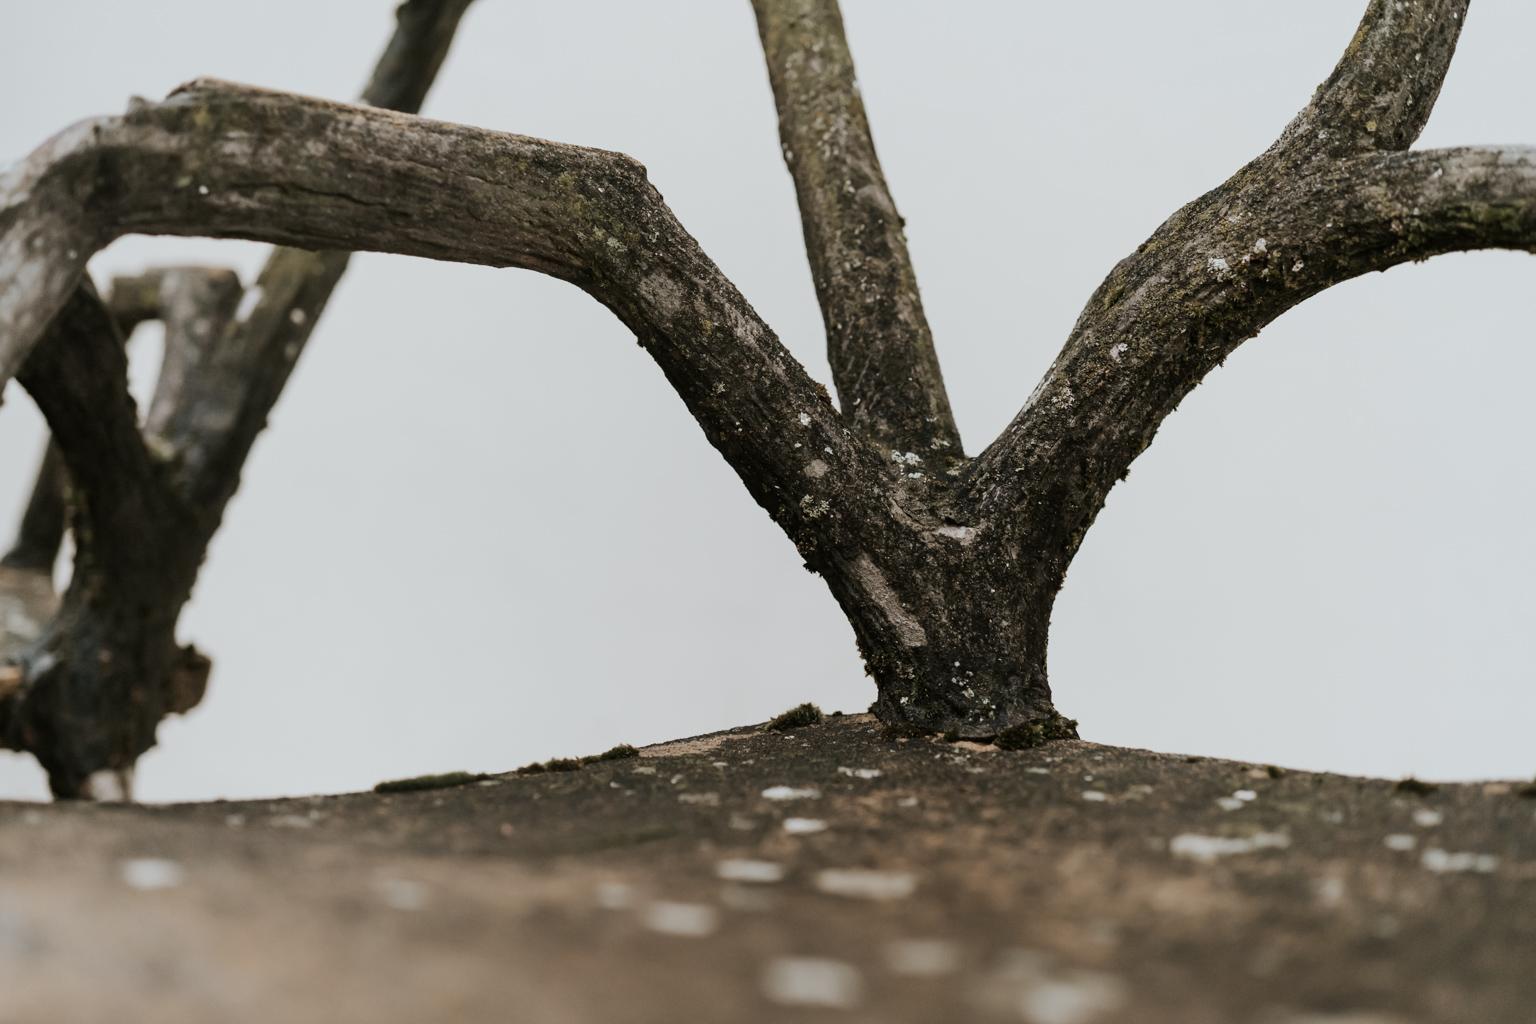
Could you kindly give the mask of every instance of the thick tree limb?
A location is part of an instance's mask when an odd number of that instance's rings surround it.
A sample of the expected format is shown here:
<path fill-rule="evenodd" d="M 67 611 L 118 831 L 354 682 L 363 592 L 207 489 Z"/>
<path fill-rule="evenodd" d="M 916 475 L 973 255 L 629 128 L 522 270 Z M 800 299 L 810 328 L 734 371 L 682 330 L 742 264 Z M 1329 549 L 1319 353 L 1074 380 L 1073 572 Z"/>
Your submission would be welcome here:
<path fill-rule="evenodd" d="M 1300 300 L 1343 279 L 1437 252 L 1435 230 L 1402 245 L 1379 239 L 1379 249 L 1339 255 L 1346 218 L 1367 215 L 1369 190 L 1389 185 L 1371 176 L 1392 171 L 1392 165 L 1370 163 L 1370 154 L 1399 151 L 1415 140 L 1427 120 L 1450 63 L 1467 8 L 1467 0 L 1371 0 L 1358 30 L 1334 71 L 1270 150 L 1170 217 L 1136 252 L 1119 263 L 1090 300 L 1058 358 L 1012 424 L 970 466 L 968 483 L 987 517 L 1020 509 L 1001 533 L 1007 556 L 1030 561 L 1048 588 L 1056 585 L 1107 494 L 1186 392 L 1239 343 Z M 1461 233 L 1464 247 L 1511 245 L 1503 232 Z M 1453 174 L 1443 185 L 1476 192 L 1473 181 Z M 1518 202 L 1523 183 L 1516 174 L 1505 201 Z M 1017 543 L 1025 533 L 1036 538 L 1029 546 Z M 1347 209 L 1323 212 L 1335 200 Z"/>
<path fill-rule="evenodd" d="M 753 0 L 778 113 L 783 153 L 795 184 L 812 275 L 825 322 L 831 371 L 843 410 L 856 428 L 889 449 L 961 456 L 960 443 L 903 232 L 904 221 L 897 212 L 876 155 L 836 0 Z"/>
<path fill-rule="evenodd" d="M 166 488 L 162 472 L 140 435 L 137 410 L 126 386 L 126 355 L 116 323 L 87 280 L 74 293 L 29 357 L 19 378 L 45 415 L 72 482 L 81 522 L 77 524 L 77 563 L 101 569 L 105 581 L 128 581 L 150 572 L 161 557 L 154 538 L 186 531 L 187 517 Z"/>
<path fill-rule="evenodd" d="M 1064 348 L 1024 412 L 974 467 L 972 486 L 989 514 L 1014 515 L 1061 571 L 1108 493 L 1184 395 L 1241 343 L 1297 303 L 1343 280 L 1445 252 L 1489 248 L 1536 251 L 1536 150 L 1470 148 L 1375 155 L 1319 165 L 1315 173 L 1286 182 L 1242 175 L 1179 214 L 1114 271 L 1091 299 Z"/>
<path fill-rule="evenodd" d="M 1318 89 L 1310 103 L 1289 125 L 1270 154 L 1278 159 L 1341 157 L 1367 152 L 1405 149 L 1418 138 L 1433 108 L 1450 65 L 1470 0 L 1371 0 L 1357 32 L 1329 78 Z"/>
<path fill-rule="evenodd" d="M 232 325 L 233 340 L 220 343 L 241 290 L 234 275 L 187 270 L 159 272 L 121 283 L 114 314 L 126 328 L 154 315 L 164 315 L 167 328 L 166 357 L 147 425 L 160 470 L 151 498 L 196 511 L 183 522 L 167 515 L 164 532 L 136 538 L 139 557 L 158 562 L 157 574 L 137 577 L 124 565 L 104 573 L 94 553 L 103 539 L 86 530 L 68 593 L 40 635 L 28 629 L 19 649 L 7 642 L 0 655 L 11 660 L 0 669 L 0 743 L 37 753 L 57 796 L 88 795 L 101 767 L 126 780 L 135 757 L 153 743 L 155 724 L 163 713 L 186 711 L 201 699 L 209 671 L 209 660 L 194 649 L 174 646 L 174 623 L 248 451 L 348 257 L 344 254 L 277 251 L 259 281 L 268 286 L 250 314 Z M 397 29 L 365 92 L 365 102 L 415 109 L 438 70 L 469 0 L 406 0 L 397 11 Z M 19 247 L 0 242 L 0 262 L 16 258 L 23 285 L 43 267 L 25 262 L 28 248 L 46 245 L 68 226 L 45 215 L 20 218 Z M 56 410 L 81 397 L 90 386 L 61 378 L 46 358 L 33 358 L 25 365 Z M 110 464 L 113 453 L 97 443 L 118 435 L 67 431 L 80 450 L 71 457 L 86 464 Z M 25 192 L 35 185 L 25 164 L 0 178 L 0 193 L 13 184 Z M 34 624 L 35 600 L 17 620 Z M 79 253 L 66 248 L 60 255 L 67 266 Z M 74 299 L 87 304 L 94 298 L 83 288 Z M 0 229 L 19 226 L 0 213 Z M 81 515 L 76 527 L 90 527 L 89 516 Z"/>
<path fill-rule="evenodd" d="M 885 478 L 872 451 L 849 435 L 835 409 L 669 211 L 637 163 L 622 155 L 207 81 L 186 86 L 161 104 L 141 105 L 124 117 L 100 119 L 39 151 L 42 165 L 28 161 L 30 187 L 0 195 L 0 252 L 27 251 L 34 224 L 74 226 L 54 244 L 34 250 L 32 262 L 69 264 L 111 238 L 130 232 L 242 237 L 316 249 L 364 249 L 536 270 L 576 283 L 614 311 L 636 334 L 752 493 L 799 542 L 827 536 L 827 522 L 844 516 L 821 495 L 857 492 Z M 0 342 L 0 360 L 13 361 L 31 342 L 24 325 L 46 322 L 71 282 L 64 270 L 38 268 L 0 295 L 0 322 L 13 326 Z M 68 210 L 31 209 L 65 202 Z"/>

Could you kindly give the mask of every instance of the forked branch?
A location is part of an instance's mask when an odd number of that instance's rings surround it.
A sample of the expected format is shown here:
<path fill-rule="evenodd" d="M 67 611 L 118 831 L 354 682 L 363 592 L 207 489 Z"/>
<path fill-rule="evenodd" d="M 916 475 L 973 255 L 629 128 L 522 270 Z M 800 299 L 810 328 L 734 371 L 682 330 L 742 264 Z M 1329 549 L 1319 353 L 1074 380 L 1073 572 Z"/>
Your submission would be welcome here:
<path fill-rule="evenodd" d="M 1334 73 L 1271 150 L 1171 217 L 1145 244 L 1117 265 L 1086 306 L 1065 346 L 1024 409 L 972 467 L 969 484 L 984 510 L 1009 517 L 1008 534 L 1033 537 L 1057 582 L 1109 492 L 1186 393 L 1243 341 L 1304 299 L 1351 277 L 1451 250 L 1531 247 L 1533 187 L 1528 149 L 1460 150 L 1410 154 L 1401 152 L 1423 127 L 1443 79 L 1465 14 L 1464 0 L 1375 1 Z"/>
<path fill-rule="evenodd" d="M 835 409 L 669 211 L 637 163 L 621 155 L 214 82 L 198 82 L 158 103 L 76 127 L 46 146 L 24 167 L 25 185 L 0 194 L 0 253 L 26 254 L 27 268 L 0 297 L 1 363 L 15 364 L 68 293 L 85 258 L 110 239 L 129 232 L 242 237 L 314 249 L 364 249 L 536 270 L 573 282 L 611 308 L 637 335 L 747 487 L 797 541 L 814 545 L 841 516 L 820 495 L 872 486 L 885 478 L 871 450 L 848 432 Z M 326 139 L 325 160 L 311 159 L 314 138 Z"/>

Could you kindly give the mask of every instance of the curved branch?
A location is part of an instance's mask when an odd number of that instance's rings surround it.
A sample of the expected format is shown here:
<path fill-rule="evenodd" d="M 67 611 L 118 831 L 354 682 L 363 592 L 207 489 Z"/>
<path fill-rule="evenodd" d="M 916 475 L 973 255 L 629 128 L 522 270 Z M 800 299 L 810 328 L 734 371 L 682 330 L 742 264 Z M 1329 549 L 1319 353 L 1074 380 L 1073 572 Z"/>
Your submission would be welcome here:
<path fill-rule="evenodd" d="M 1371 174 L 1388 170 L 1364 161 L 1370 154 L 1399 152 L 1415 139 L 1428 119 L 1454 52 L 1469 0 L 1371 0 L 1357 32 L 1331 75 L 1271 148 L 1215 189 L 1181 208 L 1132 254 L 1118 264 L 1090 299 L 1061 353 L 1009 427 L 969 466 L 966 479 L 986 518 L 1000 516 L 999 547 L 1007 559 L 1027 562 L 1043 588 L 1053 592 L 1112 484 L 1122 477 L 1177 401 L 1232 349 L 1296 301 L 1372 265 L 1316 285 L 1323 268 L 1340 264 L 1328 254 L 1334 223 L 1313 217 L 1320 195 L 1353 196 Z"/>
<path fill-rule="evenodd" d="M 962 452 L 903 232 L 904 221 L 897 212 L 876 155 L 836 0 L 753 0 L 777 110 L 784 157 L 795 184 L 812 275 L 825 322 L 830 364 L 843 411 L 859 430 L 892 450 Z"/>
<path fill-rule="evenodd" d="M 230 273 L 172 269 L 118 282 L 112 314 L 126 328 L 157 314 L 166 319 L 166 354 L 147 426 L 153 471 L 140 496 L 166 509 L 143 533 L 126 538 L 95 530 L 88 514 L 81 513 L 76 570 L 62 606 L 48 611 L 47 627 L 0 652 L 15 663 L 0 666 L 0 743 L 33 751 L 47 770 L 56 796 L 89 793 L 91 773 L 107 765 L 126 772 L 138 754 L 153 744 L 156 721 L 166 712 L 184 712 L 201 700 L 211 663 L 193 648 L 175 648 L 174 625 L 248 451 L 349 257 L 278 249 L 267 262 L 249 315 L 235 317 L 240 282 Z M 86 253 L 76 229 L 100 221 L 100 212 L 75 209 L 113 191 L 109 167 L 97 165 L 106 176 L 74 193 L 37 157 L 0 178 L 0 195 L 20 203 L 0 210 L 0 270 L 13 270 L 0 302 L 41 283 L 45 292 Z M 469 0 L 407 0 L 396 10 L 397 28 L 364 93 L 364 103 L 416 109 L 438 71 Z M 24 364 L 46 403 L 89 421 L 97 405 L 114 410 L 126 384 L 94 342 L 84 340 L 70 356 L 97 360 L 64 377 L 49 369 L 49 355 L 36 353 Z M 111 414 L 100 432 L 50 424 L 75 449 L 65 459 L 106 469 L 114 464 L 114 447 L 135 449 L 119 473 L 125 486 L 148 451 L 135 429 L 130 443 Z M 25 345 L 0 354 L 0 369 L 16 365 L 26 352 Z M 0 327 L 35 328 L 30 310 L 9 325 L 0 311 Z M 61 156 L 82 140 L 68 133 L 54 142 Z M 73 299 L 88 318 L 92 297 L 84 288 Z M 136 575 L 124 561 L 136 556 L 146 572 Z"/>
<path fill-rule="evenodd" d="M 46 323 L 68 293 L 76 264 L 109 239 L 131 232 L 249 238 L 314 249 L 362 249 L 536 270 L 573 282 L 613 310 L 636 334 L 748 488 L 798 543 L 824 540 L 835 523 L 859 519 L 828 508 L 822 495 L 860 495 L 886 478 L 873 452 L 851 435 L 822 392 L 670 213 L 639 164 L 621 155 L 204 80 L 183 88 L 164 101 L 72 129 L 28 160 L 24 187 L 0 194 L 0 254 L 29 253 L 0 297 L 0 364 L 13 364 L 37 334 L 26 325 Z M 54 232 L 49 245 L 32 245 L 40 224 Z"/>
<path fill-rule="evenodd" d="M 1032 535 L 1053 549 L 1051 572 L 1061 572 L 1111 489 L 1186 393 L 1243 341 L 1305 299 L 1349 278 L 1446 252 L 1496 248 L 1536 251 L 1536 148 L 1457 148 L 1373 155 L 1321 165 L 1318 172 L 1286 182 L 1230 183 L 1184 212 L 1124 261 L 1095 294 L 1024 414 L 978 463 L 971 482 L 984 506 L 996 512 L 1015 506 Z"/>
<path fill-rule="evenodd" d="M 1355 35 L 1329 78 L 1318 89 L 1308 106 L 1291 122 L 1269 155 L 1279 158 L 1342 157 L 1369 152 L 1405 149 L 1417 139 L 1432 111 L 1453 57 L 1470 0 L 1371 0 Z"/>

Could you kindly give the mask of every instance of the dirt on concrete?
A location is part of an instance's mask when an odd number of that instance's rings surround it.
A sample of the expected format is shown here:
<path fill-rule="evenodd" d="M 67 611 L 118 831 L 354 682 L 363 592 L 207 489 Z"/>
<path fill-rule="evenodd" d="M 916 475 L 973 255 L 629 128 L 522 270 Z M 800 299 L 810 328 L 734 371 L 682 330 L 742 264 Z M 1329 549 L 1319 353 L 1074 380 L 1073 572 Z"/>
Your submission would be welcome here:
<path fill-rule="evenodd" d="M 576 770 L 473 779 L 447 788 L 272 801 L 163 806 L 0 804 L 0 1022 L 59 1022 L 565 1022 L 1012 1021 L 1030 1024 L 1488 1024 L 1536 1021 L 1536 800 L 1521 783 L 1414 786 L 1065 741 L 1018 753 L 930 738 L 889 739 L 868 716 L 845 716 L 781 733 L 747 729 L 664 745 Z"/>

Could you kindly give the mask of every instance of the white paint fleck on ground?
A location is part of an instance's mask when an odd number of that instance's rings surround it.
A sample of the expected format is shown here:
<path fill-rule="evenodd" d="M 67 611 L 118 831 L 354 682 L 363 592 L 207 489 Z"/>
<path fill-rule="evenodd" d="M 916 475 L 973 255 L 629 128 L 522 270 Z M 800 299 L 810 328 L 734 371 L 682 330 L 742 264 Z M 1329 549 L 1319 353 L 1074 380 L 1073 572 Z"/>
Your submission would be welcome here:
<path fill-rule="evenodd" d="M 172 860 L 161 858 L 135 858 L 121 862 L 120 871 L 123 882 L 131 888 L 140 891 L 156 891 L 176 888 L 184 881 L 185 873 L 180 864 Z"/>
<path fill-rule="evenodd" d="M 1488 874 L 1496 870 L 1499 864 L 1499 858 L 1493 855 L 1466 851 L 1452 852 L 1437 848 L 1426 848 L 1422 854 L 1421 865 L 1427 870 L 1437 873 L 1460 873 L 1471 872 Z"/>
<path fill-rule="evenodd" d="M 849 1009 L 857 1007 L 863 999 L 863 979 L 857 968 L 845 962 L 824 958 L 800 957 L 778 957 L 769 961 L 762 975 L 761 988 L 765 998 L 780 1005 Z"/>
<path fill-rule="evenodd" d="M 598 906 L 607 910 L 626 910 L 634 906 L 636 899 L 633 887 L 623 882 L 601 882 L 595 889 L 595 900 Z"/>
<path fill-rule="evenodd" d="M 1089 802 L 1105 802 L 1109 799 L 1105 792 L 1098 790 L 1084 790 L 1081 795 L 1082 799 Z"/>
<path fill-rule="evenodd" d="M 1318 903 L 1324 908 L 1333 909 L 1343 904 L 1347 894 L 1347 885 L 1344 878 L 1332 875 L 1318 880 L 1314 883 L 1314 895 Z"/>
<path fill-rule="evenodd" d="M 815 876 L 815 887 L 824 893 L 858 899 L 881 901 L 901 899 L 908 897 L 915 891 L 917 883 L 915 876 L 907 872 L 895 872 L 856 868 L 841 869 L 824 869 Z"/>
<path fill-rule="evenodd" d="M 1284 833 L 1272 832 L 1259 832 L 1247 837 L 1213 836 L 1191 833 L 1180 834 L 1170 841 L 1169 849 L 1172 854 L 1210 864 L 1223 857 L 1249 853 L 1267 849 L 1284 849 L 1290 845 L 1290 837 Z"/>
<path fill-rule="evenodd" d="M 312 827 L 315 821 L 315 817 L 296 814 L 275 815 L 268 820 L 269 826 L 276 828 L 306 829 Z"/>
<path fill-rule="evenodd" d="M 1382 843 L 1389 849 L 1400 852 L 1411 851 L 1417 846 L 1417 839 L 1414 835 L 1397 833 L 1385 836 Z"/>
<path fill-rule="evenodd" d="M 891 942 L 884 947 L 884 959 L 889 970 L 894 974 L 911 977 L 937 977 L 953 973 L 959 969 L 961 962 L 961 952 L 959 946 L 952 941 L 939 939 L 910 939 Z"/>
<path fill-rule="evenodd" d="M 703 904 L 666 901 L 658 901 L 647 905 L 642 914 L 642 924 L 651 931 L 677 937 L 705 937 L 715 932 L 719 923 L 719 914 L 713 907 Z"/>
<path fill-rule="evenodd" d="M 782 827 L 785 832 L 794 835 L 803 835 L 819 833 L 826 830 L 828 826 L 824 820 L 796 817 L 790 817 L 783 820 Z"/>
<path fill-rule="evenodd" d="M 777 883 L 785 877 L 785 868 L 776 862 L 750 859 L 727 859 L 716 863 L 716 876 L 727 881 L 758 883 Z"/>
<path fill-rule="evenodd" d="M 1087 1024 L 1119 1009 L 1124 1003 L 1123 985 L 1115 977 L 1096 972 L 1078 971 L 1033 985 L 1024 992 L 1019 1005 L 1021 1016 L 1031 1024 Z"/>
<path fill-rule="evenodd" d="M 1413 822 L 1420 827 L 1431 828 L 1440 825 L 1444 820 L 1441 812 L 1426 808 L 1416 808 L 1412 815 Z"/>
<path fill-rule="evenodd" d="M 870 768 L 861 768 L 841 767 L 838 768 L 839 773 L 852 777 L 868 780 L 879 778 L 882 774 L 881 770 Z"/>
<path fill-rule="evenodd" d="M 760 795 L 765 799 L 776 801 L 786 801 L 819 799 L 821 795 L 820 791 L 813 787 L 804 787 L 800 788 L 782 785 L 765 788 Z"/>
<path fill-rule="evenodd" d="M 1412 1024 L 1407 1019 L 1393 1014 L 1379 1013 L 1372 1011 L 1345 1011 L 1341 1012 L 1308 1013 L 1286 1016 L 1277 1019 L 1277 1024 Z"/>
<path fill-rule="evenodd" d="M 392 909 L 403 911 L 418 911 L 424 909 L 428 902 L 428 891 L 425 885 L 411 880 L 396 878 L 383 878 L 375 882 L 374 887 L 383 903 Z"/>
<path fill-rule="evenodd" d="M 986 1004 L 1000 1013 L 1011 1013 L 1029 1024 L 1092 1024 L 1123 1008 L 1127 1001 L 1124 983 L 1118 977 L 1104 972 L 1054 966 L 1050 956 L 1030 950 L 1012 950 L 979 993 Z"/>

